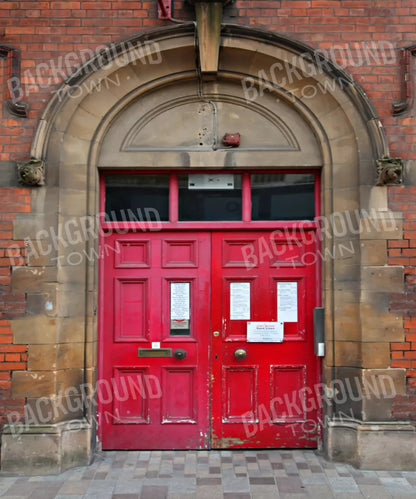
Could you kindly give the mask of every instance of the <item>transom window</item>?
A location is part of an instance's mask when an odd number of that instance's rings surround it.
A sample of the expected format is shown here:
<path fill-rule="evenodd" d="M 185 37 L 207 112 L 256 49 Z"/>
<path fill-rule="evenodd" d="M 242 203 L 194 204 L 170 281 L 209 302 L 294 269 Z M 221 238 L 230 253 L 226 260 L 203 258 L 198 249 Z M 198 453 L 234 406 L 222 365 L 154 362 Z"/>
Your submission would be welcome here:
<path fill-rule="evenodd" d="M 125 222 L 148 221 L 175 222 L 226 222 L 277 221 L 312 221 L 316 215 L 315 203 L 316 173 L 307 172 L 285 173 L 213 173 L 140 173 L 104 174 L 105 205 L 105 222 Z"/>

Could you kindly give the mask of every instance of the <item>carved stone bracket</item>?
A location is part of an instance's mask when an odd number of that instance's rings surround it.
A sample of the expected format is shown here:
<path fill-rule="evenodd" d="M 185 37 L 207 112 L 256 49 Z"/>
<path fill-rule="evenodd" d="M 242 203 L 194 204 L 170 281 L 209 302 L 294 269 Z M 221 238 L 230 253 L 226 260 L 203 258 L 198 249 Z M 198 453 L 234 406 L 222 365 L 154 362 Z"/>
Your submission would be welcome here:
<path fill-rule="evenodd" d="M 14 82 L 20 82 L 21 73 L 20 54 L 19 49 L 8 45 L 0 44 L 0 58 L 9 61 L 9 70 L 7 79 Z M 19 93 L 19 98 L 14 98 L 14 96 L 10 95 L 10 87 L 6 93 L 7 95 L 5 101 L 9 113 L 17 117 L 22 118 L 28 117 L 29 105 L 25 102 L 20 102 L 20 90 Z"/>
<path fill-rule="evenodd" d="M 413 70 L 412 57 L 416 56 L 416 44 L 411 46 L 405 47 L 400 50 L 400 60 L 401 82 L 401 99 L 392 103 L 392 112 L 393 116 L 398 116 L 404 114 L 410 107 L 413 101 Z"/>
<path fill-rule="evenodd" d="M 219 52 L 220 42 L 220 36 L 223 12 L 223 7 L 233 0 L 188 0 L 191 4 L 195 6 L 199 52 L 199 60 L 201 75 L 206 79 L 213 79 L 218 71 Z"/>
<path fill-rule="evenodd" d="M 398 185 L 402 183 L 403 161 L 401 158 L 392 158 L 385 156 L 377 160 L 377 186 L 392 185 Z"/>
<path fill-rule="evenodd" d="M 44 161 L 38 159 L 32 158 L 28 161 L 22 162 L 17 162 L 17 170 L 19 182 L 25 185 L 30 186 L 41 186 L 45 184 L 45 165 Z"/>

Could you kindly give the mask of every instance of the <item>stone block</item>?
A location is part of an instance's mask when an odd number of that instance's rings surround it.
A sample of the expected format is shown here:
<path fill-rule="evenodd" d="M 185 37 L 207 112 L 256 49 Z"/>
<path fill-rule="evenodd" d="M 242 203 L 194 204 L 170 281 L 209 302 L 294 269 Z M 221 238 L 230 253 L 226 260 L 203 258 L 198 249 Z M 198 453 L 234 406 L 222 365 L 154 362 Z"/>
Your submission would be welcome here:
<path fill-rule="evenodd" d="M 56 371 L 16 371 L 12 373 L 12 395 L 14 398 L 27 397 L 33 398 L 42 397 L 48 397 L 56 394 Z"/>
<path fill-rule="evenodd" d="M 388 186 L 376 186 L 360 185 L 360 204 L 362 209 L 371 214 L 378 212 L 387 212 L 385 216 L 390 216 L 390 212 L 391 213 L 388 207 Z"/>
<path fill-rule="evenodd" d="M 80 342 L 84 341 L 85 331 L 85 318 L 77 316 L 78 317 L 67 317 L 59 319 L 57 326 L 57 343 L 65 343 Z"/>
<path fill-rule="evenodd" d="M 358 169 L 355 167 L 351 167 L 351 163 L 340 162 L 342 163 L 332 163 L 332 170 L 333 180 L 332 182 L 333 188 L 349 188 L 358 186 L 359 182 L 358 173 Z"/>
<path fill-rule="evenodd" d="M 41 425 L 5 425 L 3 429 L 1 460 L 1 468 L 3 472 L 14 473 L 25 475 L 47 475 L 58 474 L 74 466 L 86 466 L 91 463 L 93 457 L 91 443 L 92 428 L 85 420 L 76 420 L 75 421 Z"/>
<path fill-rule="evenodd" d="M 57 345 L 53 344 L 31 344 L 28 348 L 28 371 L 49 371 L 56 370 L 57 362 Z"/>
<path fill-rule="evenodd" d="M 56 274 L 56 269 L 52 267 L 14 267 L 12 273 L 12 290 L 16 293 L 26 293 L 41 292 L 44 284 L 48 282 L 56 282 L 57 279 Z"/>
<path fill-rule="evenodd" d="M 403 221 L 395 216 L 398 215 L 391 212 L 388 212 L 382 216 L 375 218 L 362 218 L 360 222 L 360 236 L 362 240 L 378 240 L 403 239 Z"/>
<path fill-rule="evenodd" d="M 16 240 L 21 240 L 29 238 L 32 240 L 44 240 L 48 238 L 47 230 L 44 228 L 48 226 L 45 220 L 45 216 L 38 214 L 35 215 L 31 214 L 25 214 L 25 217 L 16 219 L 13 224 L 13 238 Z"/>
<path fill-rule="evenodd" d="M 404 165 L 404 169 L 403 176 L 404 185 L 408 185 L 412 186 L 416 185 L 416 160 L 407 160 Z"/>
<path fill-rule="evenodd" d="M 369 368 L 382 369 L 390 367 L 390 343 L 382 343 L 372 342 L 370 343 L 362 343 L 361 349 L 362 359 L 362 367 Z"/>
<path fill-rule="evenodd" d="M 359 315 L 360 307 L 359 303 L 355 302 L 352 303 L 340 300 L 338 295 L 336 301 L 334 315 L 335 316 L 334 335 L 335 340 L 340 341 L 359 341 L 361 336 L 360 317 Z M 339 291 L 334 292 L 339 294 Z"/>
<path fill-rule="evenodd" d="M 57 393 L 61 394 L 66 392 L 74 394 L 80 392 L 80 385 L 84 383 L 88 383 L 88 381 L 84 381 L 84 369 L 80 368 L 69 368 L 67 369 L 59 370 L 57 373 Z"/>
<path fill-rule="evenodd" d="M 326 366 L 333 366 L 334 364 L 334 356 L 333 345 L 333 341 L 326 340 L 325 343 L 325 356 L 323 359 L 323 365 Z"/>
<path fill-rule="evenodd" d="M 373 266 L 364 266 L 362 269 L 362 279 L 361 281 L 362 289 L 376 292 L 381 290 L 385 292 L 398 293 L 403 292 L 404 288 L 404 271 L 403 267 L 395 266 L 385 267 Z"/>
<path fill-rule="evenodd" d="M 362 265 L 367 266 L 382 266 L 387 264 L 387 242 L 384 240 L 361 240 L 361 261 Z"/>
<path fill-rule="evenodd" d="M 361 367 L 361 342 L 345 341 L 335 341 L 335 366 Z"/>
<path fill-rule="evenodd" d="M 57 285 L 54 283 L 44 283 L 41 287 L 40 291 L 36 293 L 27 293 L 27 300 L 26 313 L 32 316 L 36 316 L 44 314 L 49 317 L 55 317 L 57 310 Z"/>
<path fill-rule="evenodd" d="M 86 307 L 85 298 L 85 288 L 80 289 L 76 284 L 66 283 L 64 284 L 60 284 L 59 288 L 58 301 L 58 315 L 61 317 L 75 317 L 85 313 L 85 305 Z"/>
<path fill-rule="evenodd" d="M 416 425 L 393 422 L 385 422 L 363 423 L 352 421 L 340 421 L 334 420 L 328 422 L 328 433 L 326 441 L 326 455 L 332 460 L 346 462 L 358 468 L 369 470 L 408 470 L 413 471 L 416 467 L 416 454 L 414 450 L 416 446 Z"/>
<path fill-rule="evenodd" d="M 97 342 L 88 342 L 85 344 L 86 352 L 86 367 L 93 367 L 97 365 Z"/>
<path fill-rule="evenodd" d="M 92 137 L 97 129 L 101 119 L 94 114 L 92 114 L 81 107 L 79 107 L 72 117 L 68 127 L 67 127 L 66 131 L 69 135 L 80 138 L 85 140 L 85 137 Z"/>
<path fill-rule="evenodd" d="M 77 343 L 73 342 L 71 343 L 66 343 L 57 345 L 57 356 L 56 361 L 57 365 L 57 369 L 82 368 L 84 365 L 84 350 L 85 346 L 84 343 Z"/>
<path fill-rule="evenodd" d="M 83 399 L 81 394 L 75 390 L 61 393 L 54 397 L 28 398 L 26 403 L 25 410 L 27 417 L 26 423 L 32 424 L 50 424 L 82 418 L 83 414 Z"/>
<path fill-rule="evenodd" d="M 55 343 L 56 339 L 56 319 L 54 318 L 43 315 L 27 317 L 11 320 L 11 327 L 13 334 L 13 340 L 15 344 L 46 344 Z"/>
<path fill-rule="evenodd" d="M 362 341 L 367 342 L 397 342 L 404 341 L 403 317 L 390 313 L 388 311 L 390 297 L 389 293 L 377 292 L 372 292 L 362 291 L 361 315 Z"/>
<path fill-rule="evenodd" d="M 362 373 L 362 381 L 364 397 L 363 398 L 363 421 L 386 421 L 392 419 L 392 404 L 393 400 L 396 395 L 404 395 L 406 392 L 406 373 L 405 369 L 387 369 L 383 370 L 371 369 L 364 369 Z"/>
<path fill-rule="evenodd" d="M 359 209 L 359 202 L 358 195 L 356 187 L 351 187 L 347 188 L 338 188 L 334 189 L 333 208 L 334 215 L 338 213 L 341 215 L 340 220 L 343 216 L 344 212 L 353 211 Z M 342 229 L 345 223 L 341 223 L 343 224 L 338 226 L 338 229 Z"/>
<path fill-rule="evenodd" d="M 336 417 L 361 419 L 363 398 L 361 384 L 361 368 L 341 367 L 335 367 L 335 379 L 331 381 L 331 386 L 333 389 L 333 395 L 332 400 L 334 404 L 335 413 Z"/>

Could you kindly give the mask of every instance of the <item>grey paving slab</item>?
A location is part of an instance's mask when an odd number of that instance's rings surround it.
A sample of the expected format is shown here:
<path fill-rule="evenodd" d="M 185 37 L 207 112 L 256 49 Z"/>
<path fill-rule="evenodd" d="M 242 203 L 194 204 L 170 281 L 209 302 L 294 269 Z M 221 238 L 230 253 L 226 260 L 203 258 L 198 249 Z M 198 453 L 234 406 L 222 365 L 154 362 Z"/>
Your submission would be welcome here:
<path fill-rule="evenodd" d="M 307 497 L 313 499 L 332 499 L 334 496 L 331 489 L 330 489 L 329 485 L 308 485 L 306 488 Z"/>
<path fill-rule="evenodd" d="M 391 495 L 383 486 L 379 485 L 360 485 L 359 487 L 361 492 L 363 496 L 364 497 L 368 499 L 391 499 Z"/>
<path fill-rule="evenodd" d="M 196 499 L 222 499 L 223 497 L 223 493 L 222 486 L 215 485 L 215 486 L 211 485 L 205 486 L 207 485 L 201 485 L 203 486 L 198 486 L 196 492 Z"/>
<path fill-rule="evenodd" d="M 359 493 L 359 489 L 355 481 L 352 477 L 341 477 L 328 477 L 328 481 L 332 489 L 335 494 L 342 494 L 344 493 L 355 494 Z"/>
<path fill-rule="evenodd" d="M 357 470 L 348 465 L 328 462 L 315 451 L 261 450 L 234 451 L 228 450 L 208 451 L 138 451 L 98 452 L 92 466 L 73 469 L 59 475 L 24 477 L 0 472 L 0 498 L 47 499 L 51 498 L 116 499 L 287 499 L 306 498 L 321 499 L 332 498 L 343 499 L 366 498 L 371 499 L 416 498 L 416 472 Z"/>
<path fill-rule="evenodd" d="M 143 480 L 123 480 L 116 483 L 114 490 L 114 494 L 123 495 L 139 495 L 141 491 L 143 484 Z"/>

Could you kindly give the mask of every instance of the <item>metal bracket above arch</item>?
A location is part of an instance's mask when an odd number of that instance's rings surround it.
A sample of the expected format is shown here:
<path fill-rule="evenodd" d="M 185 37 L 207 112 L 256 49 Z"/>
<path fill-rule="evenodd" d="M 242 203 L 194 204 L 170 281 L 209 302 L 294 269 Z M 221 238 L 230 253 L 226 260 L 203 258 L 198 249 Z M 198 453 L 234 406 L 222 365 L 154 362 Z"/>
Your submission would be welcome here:
<path fill-rule="evenodd" d="M 29 106 L 26 102 L 22 102 L 21 99 L 22 90 L 20 85 L 21 81 L 20 74 L 21 70 L 20 59 L 20 50 L 12 46 L 1 44 L 0 47 L 0 58 L 9 62 L 8 67 L 7 78 L 8 90 L 5 92 L 6 96 L 5 103 L 10 114 L 17 117 L 22 118 L 28 117 Z M 12 95 L 11 91 L 12 87 L 16 92 L 18 96 Z"/>
<path fill-rule="evenodd" d="M 400 116 L 406 112 L 412 104 L 414 96 L 414 84 L 412 80 L 413 73 L 412 68 L 413 68 L 412 57 L 416 57 L 416 44 L 402 48 L 400 51 L 400 60 L 401 82 L 401 99 L 392 103 L 392 116 Z"/>
<path fill-rule="evenodd" d="M 158 18 L 161 19 L 170 19 L 172 16 L 172 0 L 158 0 Z"/>

